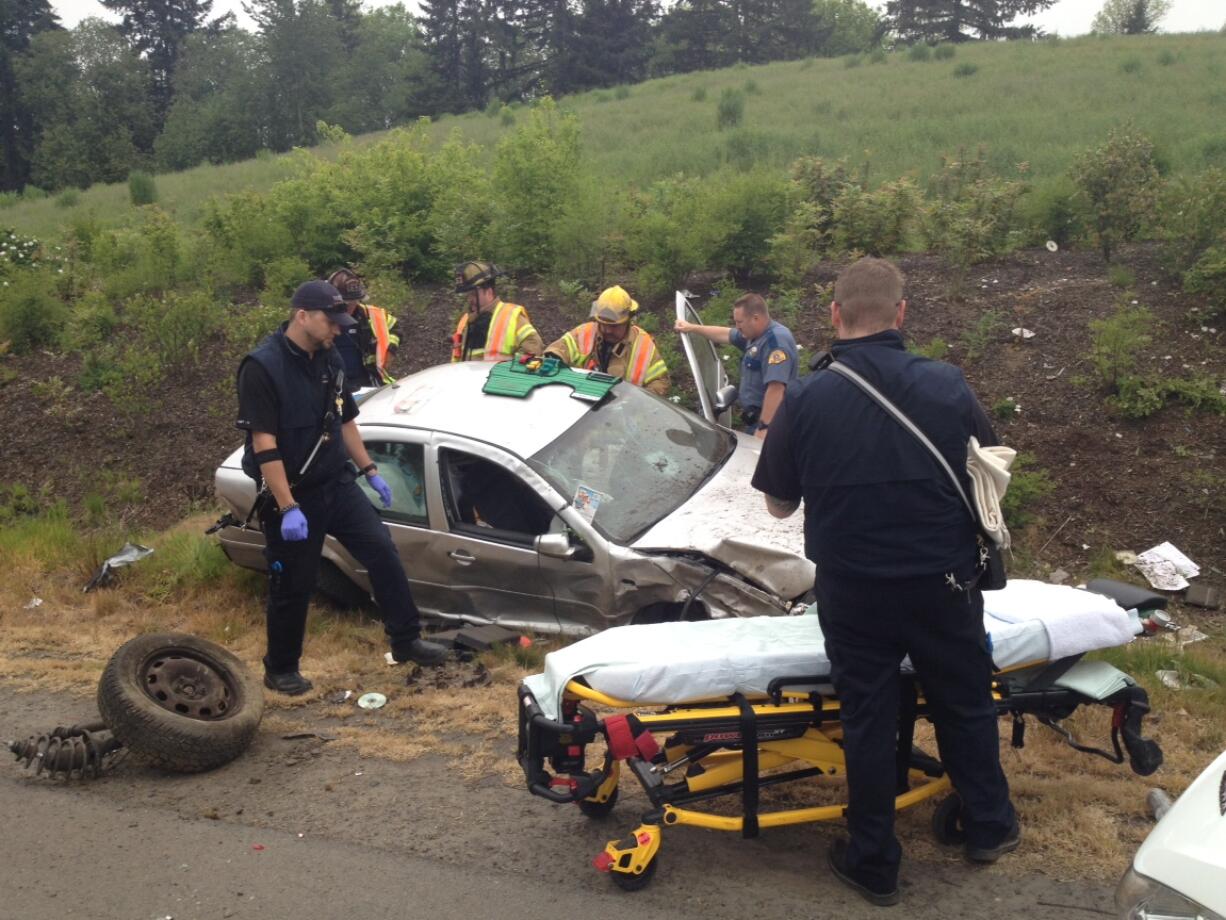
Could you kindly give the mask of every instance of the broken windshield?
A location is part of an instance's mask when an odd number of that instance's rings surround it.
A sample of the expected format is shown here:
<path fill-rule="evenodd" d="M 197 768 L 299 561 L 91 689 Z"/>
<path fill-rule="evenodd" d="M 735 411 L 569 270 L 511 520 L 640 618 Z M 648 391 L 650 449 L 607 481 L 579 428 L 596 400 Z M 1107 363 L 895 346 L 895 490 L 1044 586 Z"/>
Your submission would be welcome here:
<path fill-rule="evenodd" d="M 619 384 L 607 398 L 527 462 L 586 515 L 601 532 L 617 542 L 629 543 L 681 505 L 725 463 L 735 447 L 735 435 L 633 385 Z"/>

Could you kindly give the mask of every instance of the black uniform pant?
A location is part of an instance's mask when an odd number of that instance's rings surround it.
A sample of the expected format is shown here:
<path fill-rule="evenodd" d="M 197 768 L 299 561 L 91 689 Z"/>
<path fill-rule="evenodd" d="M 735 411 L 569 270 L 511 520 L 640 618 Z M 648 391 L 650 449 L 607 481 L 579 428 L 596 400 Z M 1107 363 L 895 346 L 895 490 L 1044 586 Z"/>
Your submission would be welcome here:
<path fill-rule="evenodd" d="M 393 653 L 401 652 L 420 635 L 420 619 L 401 560 L 396 551 L 387 528 L 360 487 L 354 481 L 339 481 L 294 494 L 308 523 L 308 538 L 301 541 L 283 541 L 280 531 L 281 516 L 270 501 L 260 517 L 266 543 L 265 555 L 268 565 L 269 589 L 267 608 L 267 654 L 264 661 L 267 672 L 280 674 L 297 671 L 302 652 L 309 601 L 313 592 L 325 536 L 331 534 L 366 568 Z"/>
<path fill-rule="evenodd" d="M 896 886 L 902 850 L 894 834 L 894 800 L 897 790 L 896 752 L 901 682 L 899 666 L 909 654 L 935 725 L 940 758 L 963 802 L 963 820 L 969 845 L 995 848 L 1011 830 L 1015 817 L 999 756 L 998 716 L 989 690 L 993 669 L 982 620 L 983 600 L 979 590 L 954 591 L 940 575 L 899 581 L 875 581 L 819 575 L 816 586 L 817 608 L 841 708 L 847 774 L 849 843 L 846 866 L 859 881 L 888 891 Z"/>

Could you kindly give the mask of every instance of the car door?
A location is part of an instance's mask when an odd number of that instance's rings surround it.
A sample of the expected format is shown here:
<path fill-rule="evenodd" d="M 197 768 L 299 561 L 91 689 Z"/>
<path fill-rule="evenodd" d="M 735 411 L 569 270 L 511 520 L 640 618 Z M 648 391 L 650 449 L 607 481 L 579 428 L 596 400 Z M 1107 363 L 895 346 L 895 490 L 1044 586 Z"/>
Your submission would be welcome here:
<path fill-rule="evenodd" d="M 433 473 L 437 482 L 439 518 L 434 528 L 435 536 L 428 550 L 431 569 L 442 573 L 450 602 L 449 614 L 513 626 L 559 627 L 556 609 L 552 581 L 541 569 L 541 557 L 535 545 L 538 537 L 561 528 L 556 513 L 566 503 L 534 472 L 515 457 L 487 444 L 436 432 L 433 441 Z"/>
<path fill-rule="evenodd" d="M 731 410 L 727 408 L 718 414 L 715 409 L 716 394 L 728 384 L 728 378 L 714 343 L 701 336 L 681 333 L 680 338 L 695 381 L 702 414 L 707 420 L 726 427 L 730 426 Z M 676 318 L 697 324 L 702 324 L 702 319 L 690 303 L 685 292 L 677 291 L 675 295 Z"/>

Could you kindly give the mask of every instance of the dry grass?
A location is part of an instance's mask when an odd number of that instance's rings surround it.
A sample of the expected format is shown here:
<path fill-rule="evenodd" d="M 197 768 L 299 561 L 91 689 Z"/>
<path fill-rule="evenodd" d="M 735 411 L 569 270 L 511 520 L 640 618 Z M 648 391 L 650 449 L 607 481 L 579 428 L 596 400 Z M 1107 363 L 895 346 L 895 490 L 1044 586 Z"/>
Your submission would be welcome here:
<path fill-rule="evenodd" d="M 1160 686 L 1152 671 L 1164 666 L 1217 679 L 1226 673 L 1226 644 L 1221 621 L 1199 621 L 1211 638 L 1183 650 L 1155 641 L 1105 655 L 1150 689 L 1154 713 L 1146 725 L 1165 751 L 1166 764 L 1153 778 L 1136 777 L 1128 768 L 1073 751 L 1047 729 L 1031 722 L 1023 750 L 1008 746 L 1008 724 L 1002 721 L 1002 757 L 1025 828 L 1025 845 L 999 872 L 1041 872 L 1065 878 L 1103 878 L 1117 873 L 1150 828 L 1144 797 L 1154 785 L 1178 794 L 1226 742 L 1226 689 L 1170 691 Z M 34 552 L 8 552 L 2 562 L 9 576 L 0 587 L 0 670 L 8 687 L 92 696 L 105 663 L 117 646 L 142 631 L 183 630 L 226 646 L 258 674 L 264 643 L 261 580 L 224 565 L 207 579 L 186 577 L 158 554 L 121 573 L 119 587 L 81 594 L 95 559 L 47 558 Z M 319 691 L 305 700 L 269 694 L 264 731 L 322 730 L 336 735 L 338 744 L 366 756 L 405 761 L 431 754 L 449 759 L 457 775 L 468 781 L 496 777 L 508 786 L 507 795 L 526 795 L 513 753 L 517 716 L 514 688 L 533 661 L 521 652 L 506 650 L 481 656 L 491 680 L 481 687 L 436 689 L 427 681 L 405 686 L 405 668 L 391 668 L 382 660 L 386 646 L 379 623 L 322 608 L 312 611 L 304 667 Z M 931 807 L 923 805 L 899 815 L 898 831 L 911 858 L 935 860 L 957 857 L 933 843 L 928 827 Z M 842 784 L 818 780 L 772 789 L 763 796 L 767 808 L 841 801 Z M 1111 712 L 1103 707 L 1084 706 L 1067 723 L 1084 743 L 1107 746 Z M 388 704 L 377 712 L 319 702 L 339 689 L 383 692 Z M 207 520 L 199 517 L 146 540 L 156 548 L 177 546 L 186 532 L 199 534 Z M 935 753 L 930 730 L 920 725 L 916 743 Z M 197 546 L 194 552 L 206 569 L 213 563 Z M 40 607 L 25 607 L 32 597 L 43 598 Z"/>

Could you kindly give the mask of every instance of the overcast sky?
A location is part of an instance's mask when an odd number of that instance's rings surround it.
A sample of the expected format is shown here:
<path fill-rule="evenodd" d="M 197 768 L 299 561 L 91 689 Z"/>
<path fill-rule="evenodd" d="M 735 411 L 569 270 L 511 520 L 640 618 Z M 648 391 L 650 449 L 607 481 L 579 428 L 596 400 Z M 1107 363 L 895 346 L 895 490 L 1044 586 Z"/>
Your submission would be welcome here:
<path fill-rule="evenodd" d="M 1221 0 L 1173 0 L 1170 11 L 1162 24 L 1163 31 L 1178 32 L 1220 29 L 1226 21 L 1226 4 Z M 1068 36 L 1088 33 L 1094 15 L 1102 4 L 1101 0 L 1059 0 L 1051 8 L 1033 18 L 1034 22 L 1048 32 Z M 107 12 L 97 0 L 51 0 L 64 25 L 71 27 L 87 16 L 99 16 L 113 20 L 119 18 Z M 214 13 L 234 11 L 242 24 L 250 26 L 250 21 L 243 15 L 241 0 L 214 0 Z M 385 5 L 375 0 L 364 0 L 367 6 Z M 412 0 L 406 0 L 411 9 L 417 5 Z M 879 7 L 885 4 L 875 3 Z"/>

